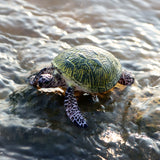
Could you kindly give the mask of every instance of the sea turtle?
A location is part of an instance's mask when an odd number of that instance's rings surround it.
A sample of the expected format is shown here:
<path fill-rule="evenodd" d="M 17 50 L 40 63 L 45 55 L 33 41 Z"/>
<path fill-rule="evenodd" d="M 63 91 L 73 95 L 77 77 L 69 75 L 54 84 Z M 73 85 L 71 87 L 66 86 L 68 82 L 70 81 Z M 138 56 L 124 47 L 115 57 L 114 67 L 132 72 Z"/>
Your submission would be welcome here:
<path fill-rule="evenodd" d="M 83 45 L 79 46 L 66 50 L 59 54 L 53 59 L 51 67 L 41 69 L 37 74 L 30 76 L 30 84 L 37 88 L 62 88 L 65 92 L 64 104 L 66 113 L 70 120 L 76 124 L 81 127 L 88 127 L 85 119 L 81 113 L 78 106 L 76 98 L 73 91 L 82 91 L 89 94 L 96 95 L 96 93 L 102 93 L 107 91 L 114 87 L 118 83 L 125 85 L 130 85 L 134 83 L 134 77 L 130 73 L 126 71 L 122 71 L 121 64 L 117 58 L 107 51 L 100 48 L 93 46 Z"/>

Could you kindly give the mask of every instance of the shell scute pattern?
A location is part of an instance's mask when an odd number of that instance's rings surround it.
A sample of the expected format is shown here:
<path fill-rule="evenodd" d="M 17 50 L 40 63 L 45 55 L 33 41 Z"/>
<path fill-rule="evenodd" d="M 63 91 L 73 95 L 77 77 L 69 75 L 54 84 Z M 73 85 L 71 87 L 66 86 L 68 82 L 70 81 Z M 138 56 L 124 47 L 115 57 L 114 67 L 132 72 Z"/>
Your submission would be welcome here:
<path fill-rule="evenodd" d="M 77 84 L 83 88 L 86 88 L 88 91 L 93 92 L 104 92 L 112 88 L 118 81 L 120 77 L 121 73 L 121 66 L 119 61 L 110 53 L 102 49 L 96 47 L 84 46 L 80 46 L 82 47 L 78 47 L 70 49 L 60 54 L 53 60 L 53 64 L 64 73 L 65 76 L 70 79 L 77 83 Z"/>

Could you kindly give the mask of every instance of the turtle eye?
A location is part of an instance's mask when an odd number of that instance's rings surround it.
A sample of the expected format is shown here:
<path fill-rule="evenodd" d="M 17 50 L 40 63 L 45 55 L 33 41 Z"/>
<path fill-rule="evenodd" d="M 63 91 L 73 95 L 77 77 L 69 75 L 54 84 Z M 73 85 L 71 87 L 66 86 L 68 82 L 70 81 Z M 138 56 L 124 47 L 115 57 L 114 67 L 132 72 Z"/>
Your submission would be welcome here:
<path fill-rule="evenodd" d="M 49 74 L 42 74 L 39 79 L 38 82 L 39 87 L 44 88 L 49 87 L 49 85 L 53 80 L 53 76 Z"/>

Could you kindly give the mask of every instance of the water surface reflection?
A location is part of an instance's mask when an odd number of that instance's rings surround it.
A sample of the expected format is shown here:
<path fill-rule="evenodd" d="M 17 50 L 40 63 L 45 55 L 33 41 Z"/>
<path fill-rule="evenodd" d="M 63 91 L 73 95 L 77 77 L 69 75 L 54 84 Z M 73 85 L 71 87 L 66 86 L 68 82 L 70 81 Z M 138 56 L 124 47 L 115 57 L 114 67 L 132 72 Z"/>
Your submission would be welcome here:
<path fill-rule="evenodd" d="M 144 0 L 140 1 L 130 0 L 97 1 L 93 0 L 89 0 L 82 2 L 78 0 L 72 1 L 64 1 L 50 0 L 42 1 L 20 0 L 8 1 L 2 0 L 0 6 L 0 94 L 0 159 L 22 159 L 26 160 L 37 159 L 84 159 L 135 160 L 159 160 L 160 154 L 160 113 L 159 109 L 160 105 L 160 62 L 159 49 L 160 43 L 160 14 L 159 10 L 160 2 L 156 0 Z M 105 49 L 109 51 L 119 58 L 125 70 L 129 70 L 135 75 L 136 81 L 134 85 L 119 91 L 118 89 L 106 95 L 104 99 L 100 99 L 99 103 L 92 102 L 90 96 L 84 96 L 79 99 L 80 108 L 87 118 L 89 126 L 86 130 L 80 129 L 76 127 L 66 118 L 63 106 L 63 96 L 40 93 L 27 84 L 27 77 L 31 74 L 45 66 L 49 66 L 52 59 L 64 49 L 81 44 L 91 44 Z"/>

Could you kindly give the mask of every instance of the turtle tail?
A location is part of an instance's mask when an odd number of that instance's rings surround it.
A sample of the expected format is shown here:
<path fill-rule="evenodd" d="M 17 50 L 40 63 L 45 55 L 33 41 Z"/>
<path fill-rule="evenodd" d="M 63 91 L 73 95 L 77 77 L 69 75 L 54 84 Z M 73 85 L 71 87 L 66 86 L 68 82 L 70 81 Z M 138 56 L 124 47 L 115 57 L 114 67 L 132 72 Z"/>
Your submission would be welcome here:
<path fill-rule="evenodd" d="M 65 93 L 64 105 L 65 107 L 66 113 L 70 120 L 74 123 L 80 127 L 86 128 L 88 126 L 85 119 L 79 109 L 77 101 L 74 95 L 74 92 L 72 88 L 70 87 L 68 87 Z"/>

